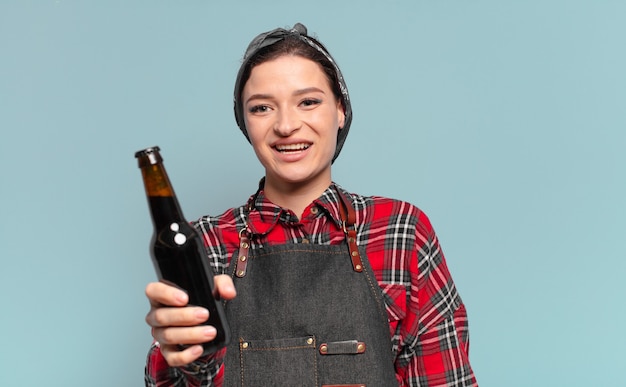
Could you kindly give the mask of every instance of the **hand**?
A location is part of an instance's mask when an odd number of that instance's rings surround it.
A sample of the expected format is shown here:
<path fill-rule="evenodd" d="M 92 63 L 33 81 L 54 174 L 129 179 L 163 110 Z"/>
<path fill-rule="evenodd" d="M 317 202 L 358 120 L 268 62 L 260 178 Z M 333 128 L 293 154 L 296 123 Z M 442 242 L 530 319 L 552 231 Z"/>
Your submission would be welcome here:
<path fill-rule="evenodd" d="M 188 306 L 188 296 L 184 291 L 161 282 L 154 282 L 147 285 L 145 291 L 151 307 L 146 317 L 147 324 L 152 327 L 152 336 L 159 342 L 162 354 L 170 366 L 180 366 L 188 364 L 197 359 L 203 353 L 202 343 L 213 340 L 216 335 L 215 327 L 204 325 L 199 325 L 207 320 L 209 316 L 208 311 L 203 307 Z M 236 293 L 232 279 L 226 275 L 219 275 L 214 277 L 214 285 L 221 298 L 225 300 L 234 299 Z M 183 350 L 177 345 L 184 344 L 189 346 Z"/>

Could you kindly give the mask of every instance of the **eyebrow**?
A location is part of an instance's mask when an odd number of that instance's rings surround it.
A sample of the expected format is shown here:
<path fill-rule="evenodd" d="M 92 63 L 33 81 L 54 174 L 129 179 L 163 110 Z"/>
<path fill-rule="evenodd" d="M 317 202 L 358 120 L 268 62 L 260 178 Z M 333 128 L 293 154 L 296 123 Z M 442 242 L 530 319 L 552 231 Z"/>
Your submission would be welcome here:
<path fill-rule="evenodd" d="M 297 96 L 313 92 L 318 92 L 324 94 L 325 94 L 324 91 L 316 87 L 307 87 L 307 88 L 296 90 L 292 95 Z M 253 100 L 260 99 L 270 99 L 274 97 L 270 94 L 257 93 L 250 96 L 246 101 L 246 103 L 248 103 Z"/>

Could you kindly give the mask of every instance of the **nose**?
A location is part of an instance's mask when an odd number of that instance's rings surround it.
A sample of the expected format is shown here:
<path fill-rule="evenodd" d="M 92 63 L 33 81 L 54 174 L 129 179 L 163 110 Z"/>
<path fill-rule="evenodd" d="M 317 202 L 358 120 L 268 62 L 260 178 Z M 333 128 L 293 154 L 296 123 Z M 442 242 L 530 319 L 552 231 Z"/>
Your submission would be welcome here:
<path fill-rule="evenodd" d="M 301 127 L 301 121 L 297 113 L 287 108 L 279 109 L 276 117 L 276 121 L 274 126 L 274 130 L 279 136 L 283 137 L 287 137 L 296 131 Z"/>

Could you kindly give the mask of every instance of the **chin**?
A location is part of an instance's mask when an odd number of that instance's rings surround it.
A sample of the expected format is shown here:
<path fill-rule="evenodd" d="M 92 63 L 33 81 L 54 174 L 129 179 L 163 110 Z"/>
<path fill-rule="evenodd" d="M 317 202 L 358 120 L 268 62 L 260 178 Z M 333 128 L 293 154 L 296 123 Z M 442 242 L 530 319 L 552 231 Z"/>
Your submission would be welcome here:
<path fill-rule="evenodd" d="M 274 178 L 278 181 L 288 184 L 293 185 L 301 185 L 314 184 L 319 181 L 323 180 L 323 174 L 310 171 L 293 171 L 291 172 L 285 171 L 281 173 L 274 174 Z"/>

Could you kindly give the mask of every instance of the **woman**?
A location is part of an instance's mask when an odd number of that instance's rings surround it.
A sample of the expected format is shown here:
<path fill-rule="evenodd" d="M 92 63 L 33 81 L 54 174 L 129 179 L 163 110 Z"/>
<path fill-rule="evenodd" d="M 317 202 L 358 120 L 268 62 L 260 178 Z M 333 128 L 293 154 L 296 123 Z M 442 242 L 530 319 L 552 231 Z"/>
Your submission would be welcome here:
<path fill-rule="evenodd" d="M 152 307 L 146 318 L 155 339 L 146 366 L 146 386 L 175 386 L 241 385 L 256 386 L 330 386 L 334 385 L 373 386 L 468 386 L 477 385 L 468 360 L 468 336 L 466 312 L 451 278 L 433 229 L 426 215 L 410 203 L 379 197 L 366 197 L 348 192 L 331 180 L 331 165 L 338 156 L 348 132 L 353 114 L 343 75 L 324 46 L 308 35 L 305 27 L 297 23 L 292 30 L 276 29 L 257 36 L 248 47 L 236 82 L 234 96 L 236 120 L 266 171 L 258 190 L 246 204 L 219 215 L 202 217 L 195 225 L 203 234 L 216 273 L 215 284 L 226 305 L 226 311 L 234 340 L 227 349 L 203 358 L 200 343 L 214 339 L 215 329 L 197 325 L 207 319 L 207 310 L 187 306 L 186 293 L 161 283 L 150 283 L 145 290 Z M 179 344 L 189 345 L 183 351 Z"/>

